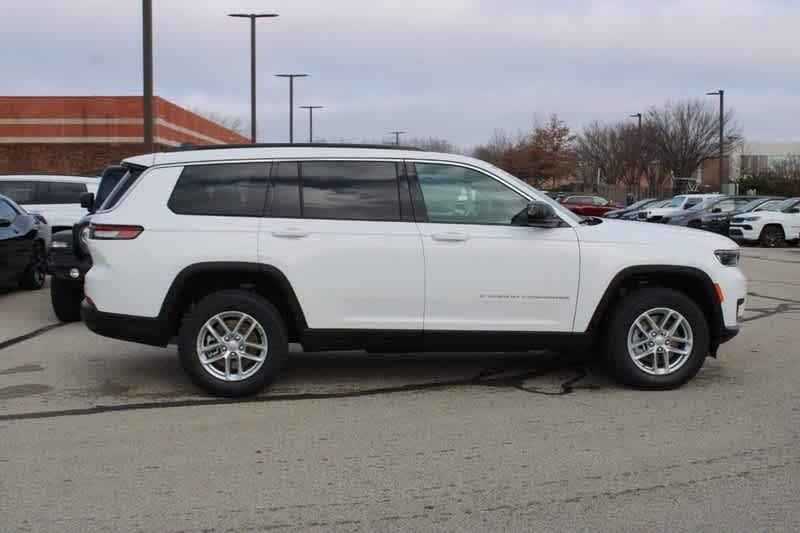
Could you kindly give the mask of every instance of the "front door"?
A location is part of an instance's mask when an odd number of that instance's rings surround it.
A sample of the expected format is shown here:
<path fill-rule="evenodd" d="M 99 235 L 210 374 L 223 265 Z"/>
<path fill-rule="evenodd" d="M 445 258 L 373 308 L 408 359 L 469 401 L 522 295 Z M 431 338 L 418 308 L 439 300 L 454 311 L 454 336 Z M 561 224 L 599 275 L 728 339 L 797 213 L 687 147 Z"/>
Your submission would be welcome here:
<path fill-rule="evenodd" d="M 475 169 L 450 164 L 416 163 L 411 169 L 415 168 L 427 220 L 419 223 L 425 257 L 425 331 L 478 331 L 571 332 L 578 288 L 579 252 L 576 234 L 570 226 L 548 229 L 520 225 L 530 200 L 496 178 Z"/>

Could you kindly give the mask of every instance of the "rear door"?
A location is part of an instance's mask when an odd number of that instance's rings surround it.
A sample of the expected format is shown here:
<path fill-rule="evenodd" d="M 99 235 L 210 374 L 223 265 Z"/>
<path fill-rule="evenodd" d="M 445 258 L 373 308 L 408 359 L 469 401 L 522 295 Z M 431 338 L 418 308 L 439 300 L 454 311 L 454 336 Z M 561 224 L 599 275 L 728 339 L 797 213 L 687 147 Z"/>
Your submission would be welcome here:
<path fill-rule="evenodd" d="M 262 221 L 259 236 L 259 255 L 261 262 L 277 267 L 286 275 L 298 298 L 309 327 L 313 329 L 362 330 L 421 330 L 424 304 L 424 266 L 420 236 L 410 209 L 410 200 L 401 162 L 372 160 L 366 161 L 279 161 L 273 164 L 267 214 Z"/>

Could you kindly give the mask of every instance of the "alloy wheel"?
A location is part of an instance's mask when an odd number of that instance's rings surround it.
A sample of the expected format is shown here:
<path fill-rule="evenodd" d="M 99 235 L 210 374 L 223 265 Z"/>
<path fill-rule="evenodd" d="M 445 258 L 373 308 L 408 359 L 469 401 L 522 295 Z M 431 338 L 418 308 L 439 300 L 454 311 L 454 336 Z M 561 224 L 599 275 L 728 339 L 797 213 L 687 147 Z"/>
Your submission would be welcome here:
<path fill-rule="evenodd" d="M 634 321 L 629 330 L 628 337 L 628 354 L 636 366 L 645 373 L 657 376 L 669 375 L 679 370 L 690 358 L 693 346 L 693 332 L 690 324 L 682 314 L 672 309 L 659 307 L 644 312 Z"/>
<path fill-rule="evenodd" d="M 264 327 L 253 316 L 237 311 L 227 311 L 215 315 L 205 322 L 197 335 L 196 350 L 197 356 L 204 370 L 216 379 L 228 382 L 244 380 L 256 374 L 266 361 L 269 345 Z"/>

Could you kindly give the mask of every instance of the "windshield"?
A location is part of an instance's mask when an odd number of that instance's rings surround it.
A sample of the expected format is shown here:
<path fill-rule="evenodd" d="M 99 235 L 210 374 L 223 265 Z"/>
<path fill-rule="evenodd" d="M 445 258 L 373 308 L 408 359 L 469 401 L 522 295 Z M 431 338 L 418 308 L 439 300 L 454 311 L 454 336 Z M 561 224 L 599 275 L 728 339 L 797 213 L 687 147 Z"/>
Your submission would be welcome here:
<path fill-rule="evenodd" d="M 751 201 L 737 208 L 736 211 L 741 212 L 750 212 L 758 207 L 763 205 L 762 210 L 767 209 L 774 203 L 779 203 L 775 200 L 764 200 L 763 198 L 759 198 Z"/>
<path fill-rule="evenodd" d="M 686 197 L 684 196 L 676 196 L 666 204 L 665 207 L 671 207 L 669 208 L 676 207 L 674 208 L 680 207 L 682 206 L 686 199 Z"/>
<path fill-rule="evenodd" d="M 639 209 L 643 207 L 652 203 L 656 202 L 656 200 L 651 198 L 652 199 L 646 199 L 638 201 L 632 204 L 626 208 L 624 209 L 630 210 Z"/>
<path fill-rule="evenodd" d="M 764 211 L 772 211 L 774 212 L 783 211 L 791 207 L 798 202 L 798 199 L 787 199 L 776 204 L 771 205 L 765 208 Z"/>

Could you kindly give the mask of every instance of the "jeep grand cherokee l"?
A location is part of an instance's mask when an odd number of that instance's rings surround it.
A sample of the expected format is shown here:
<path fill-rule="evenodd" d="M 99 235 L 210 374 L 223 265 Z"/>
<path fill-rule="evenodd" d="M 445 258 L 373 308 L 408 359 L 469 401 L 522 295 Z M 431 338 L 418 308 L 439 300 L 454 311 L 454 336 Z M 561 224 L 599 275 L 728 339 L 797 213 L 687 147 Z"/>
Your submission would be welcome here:
<path fill-rule="evenodd" d="M 133 157 L 123 163 L 139 175 L 123 194 L 109 200 L 93 215 L 87 241 L 93 264 L 86 276 L 82 316 L 89 329 L 110 337 L 159 346 L 176 343 L 183 366 L 197 384 L 217 395 L 238 396 L 256 393 L 277 375 L 287 358 L 289 342 L 298 342 L 308 351 L 349 349 L 427 351 L 495 351 L 539 348 L 601 350 L 622 383 L 649 389 L 674 388 L 694 377 L 708 355 L 737 333 L 746 298 L 746 281 L 738 267 L 739 247 L 728 238 L 710 233 L 641 223 L 628 223 L 576 215 L 522 181 L 481 160 L 449 154 L 368 146 L 267 145 L 184 150 Z"/>

